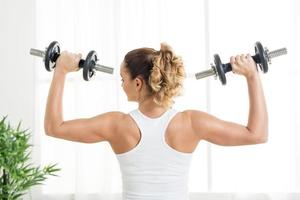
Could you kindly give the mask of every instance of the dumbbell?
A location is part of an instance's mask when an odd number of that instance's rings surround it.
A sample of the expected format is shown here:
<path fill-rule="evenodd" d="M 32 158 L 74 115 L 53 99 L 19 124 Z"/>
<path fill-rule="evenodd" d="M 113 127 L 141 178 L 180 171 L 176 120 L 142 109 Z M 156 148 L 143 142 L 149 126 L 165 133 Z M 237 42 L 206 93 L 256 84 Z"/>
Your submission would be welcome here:
<path fill-rule="evenodd" d="M 281 48 L 273 51 L 269 51 L 266 47 L 264 49 L 260 42 L 256 42 L 255 45 L 255 55 L 251 56 L 255 62 L 259 65 L 260 68 L 263 73 L 267 73 L 268 71 L 268 64 L 271 64 L 271 59 L 275 57 L 281 56 L 287 54 L 287 49 L 285 48 Z M 219 79 L 224 86 L 226 83 L 226 78 L 225 74 L 228 72 L 232 71 L 232 67 L 230 63 L 223 64 L 221 61 L 220 57 L 218 54 L 214 54 L 214 64 L 215 65 L 211 64 L 211 69 L 200 72 L 195 74 L 196 78 L 196 79 L 200 79 L 211 76 L 219 77 Z"/>
<path fill-rule="evenodd" d="M 79 63 L 79 68 L 83 68 L 83 76 L 84 80 L 89 81 L 95 74 L 95 70 L 111 74 L 113 74 L 113 68 L 97 64 L 98 59 L 97 54 L 95 51 L 90 51 L 87 56 L 85 60 L 81 59 Z M 52 71 L 55 67 L 56 61 L 57 59 L 60 55 L 60 46 L 58 42 L 54 41 L 50 43 L 50 44 L 46 49 L 45 51 L 40 50 L 31 48 L 30 50 L 30 54 L 35 56 L 42 57 L 47 71 Z"/>

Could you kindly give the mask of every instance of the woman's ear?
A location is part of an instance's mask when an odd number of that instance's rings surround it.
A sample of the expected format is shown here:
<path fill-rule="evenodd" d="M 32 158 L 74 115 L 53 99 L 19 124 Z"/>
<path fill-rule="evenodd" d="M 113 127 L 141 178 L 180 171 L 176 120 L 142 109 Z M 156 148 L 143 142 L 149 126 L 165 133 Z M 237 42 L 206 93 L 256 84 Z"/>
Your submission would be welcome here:
<path fill-rule="evenodd" d="M 141 91 L 143 84 L 143 79 L 139 77 L 135 78 L 135 81 L 136 91 Z"/>

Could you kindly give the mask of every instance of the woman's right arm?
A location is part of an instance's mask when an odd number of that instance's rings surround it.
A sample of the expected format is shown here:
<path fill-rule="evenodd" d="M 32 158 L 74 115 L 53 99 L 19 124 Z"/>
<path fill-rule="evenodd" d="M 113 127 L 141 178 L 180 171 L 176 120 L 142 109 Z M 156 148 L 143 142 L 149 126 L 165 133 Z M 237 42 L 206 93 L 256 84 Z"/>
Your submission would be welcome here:
<path fill-rule="evenodd" d="M 228 146 L 242 145 L 263 143 L 267 141 L 268 135 L 268 117 L 265 99 L 261 82 L 258 73 L 256 69 L 256 65 L 250 55 L 243 56 L 231 57 L 231 64 L 234 72 L 238 74 L 244 75 L 247 81 L 249 98 L 249 111 L 248 122 L 246 126 L 232 122 L 225 121 L 203 112 L 197 111 L 187 111 L 190 117 L 191 126 L 193 131 L 198 137 L 200 139 L 206 140 L 216 144 Z"/>
<path fill-rule="evenodd" d="M 49 91 L 46 108 L 44 123 L 44 127 L 46 134 L 50 136 L 67 140 L 80 142 L 87 143 L 93 143 L 103 141 L 110 141 L 118 128 L 118 122 L 122 121 L 125 114 L 118 112 L 110 112 L 99 115 L 94 117 L 83 119 L 79 119 L 69 120 L 65 121 L 63 115 L 63 97 L 65 81 L 67 73 L 78 70 L 78 65 L 81 55 L 74 54 L 66 52 L 62 52 L 58 59 Z"/>
<path fill-rule="evenodd" d="M 50 136 L 66 140 L 79 142 L 86 143 L 94 143 L 104 141 L 110 141 L 114 140 L 115 133 L 119 130 L 117 121 L 118 122 L 122 121 L 125 114 L 118 112 L 107 112 L 94 117 L 77 119 L 64 121 L 57 126 L 53 129 L 45 129 L 47 135 Z"/>

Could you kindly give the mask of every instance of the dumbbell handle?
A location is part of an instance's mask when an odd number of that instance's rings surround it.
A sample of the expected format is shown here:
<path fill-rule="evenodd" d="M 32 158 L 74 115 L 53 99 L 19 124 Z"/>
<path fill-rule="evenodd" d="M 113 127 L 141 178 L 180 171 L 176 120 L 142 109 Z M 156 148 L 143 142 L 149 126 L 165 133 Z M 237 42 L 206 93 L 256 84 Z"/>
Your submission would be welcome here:
<path fill-rule="evenodd" d="M 111 74 L 113 74 L 113 68 L 98 64 L 96 64 L 94 68 L 95 70 Z M 45 51 L 43 51 L 36 49 L 31 48 L 30 50 L 30 54 L 34 56 L 40 57 L 44 58 L 45 54 Z M 81 59 L 79 63 L 79 68 L 83 68 L 83 65 L 85 61 L 84 59 Z M 54 60 L 55 62 L 59 55 L 60 54 L 58 54 L 56 55 L 55 56 Z"/>
<path fill-rule="evenodd" d="M 232 71 L 232 68 L 231 63 L 227 63 L 225 64 L 224 65 L 224 69 L 223 67 L 224 73 L 226 73 Z M 255 62 L 256 63 L 261 63 L 259 56 L 260 55 L 258 55 L 251 56 L 252 58 Z"/>
<path fill-rule="evenodd" d="M 196 79 L 200 79 L 211 76 L 215 76 L 217 72 L 214 65 L 213 67 L 212 65 L 211 69 L 200 72 L 195 74 Z M 287 54 L 287 49 L 285 48 L 281 48 L 270 52 L 266 51 L 266 53 L 268 61 L 270 61 L 272 58 L 280 56 Z M 224 63 L 224 73 L 231 71 L 232 71 L 232 68 L 230 63 L 226 63 L 225 65 Z M 256 63 L 260 63 L 261 62 L 258 55 L 253 55 L 255 56 L 251 56 Z"/>

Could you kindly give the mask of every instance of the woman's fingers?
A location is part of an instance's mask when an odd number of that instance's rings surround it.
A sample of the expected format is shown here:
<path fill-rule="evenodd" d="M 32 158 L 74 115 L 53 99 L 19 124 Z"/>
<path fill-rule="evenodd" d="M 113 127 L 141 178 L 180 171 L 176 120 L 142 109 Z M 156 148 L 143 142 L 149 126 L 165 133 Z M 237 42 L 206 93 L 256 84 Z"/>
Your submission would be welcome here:
<path fill-rule="evenodd" d="M 79 63 L 82 57 L 82 54 L 80 53 L 78 54 L 74 54 L 74 58 L 76 65 L 75 63 L 76 68 L 75 69 L 76 71 L 80 70 L 79 65 Z"/>
<path fill-rule="evenodd" d="M 254 60 L 253 59 L 250 54 L 239 54 L 241 55 L 233 56 L 230 58 L 230 62 L 232 67 L 232 72 L 238 74 L 246 76 L 246 77 L 249 76 L 254 75 L 252 74 L 257 73 L 256 68 L 256 64 Z"/>
<path fill-rule="evenodd" d="M 232 72 L 235 73 L 236 73 L 236 57 L 235 56 L 231 56 L 230 59 L 230 63 L 232 67 Z"/>

